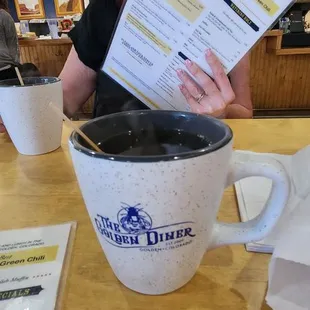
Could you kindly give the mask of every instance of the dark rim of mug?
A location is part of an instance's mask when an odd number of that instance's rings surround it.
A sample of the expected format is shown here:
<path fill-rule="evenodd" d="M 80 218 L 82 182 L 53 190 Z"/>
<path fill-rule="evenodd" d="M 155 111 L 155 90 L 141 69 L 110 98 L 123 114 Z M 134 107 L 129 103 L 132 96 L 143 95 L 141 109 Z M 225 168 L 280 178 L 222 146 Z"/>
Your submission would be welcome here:
<path fill-rule="evenodd" d="M 165 155 L 155 156 L 135 156 L 117 155 L 105 153 L 99 153 L 95 151 L 85 147 L 79 143 L 77 139 L 79 135 L 76 131 L 72 132 L 69 139 L 69 143 L 73 146 L 74 149 L 83 153 L 88 156 L 118 162 L 150 163 L 151 162 L 165 162 L 170 161 L 183 160 L 198 157 L 210 153 L 214 152 L 224 147 L 230 143 L 233 138 L 233 133 L 230 127 L 221 121 L 215 118 L 209 116 L 196 114 L 189 112 L 168 111 L 158 110 L 146 110 L 144 111 L 137 111 L 121 112 L 93 119 L 84 124 L 79 128 L 83 131 L 84 127 L 88 126 L 102 119 L 108 120 L 118 115 L 147 114 L 151 113 L 153 114 L 168 113 L 179 114 L 179 116 L 190 116 L 201 117 L 206 118 L 213 122 L 225 132 L 224 137 L 219 141 L 204 148 L 182 153 Z"/>
<path fill-rule="evenodd" d="M 53 84 L 61 81 L 62 80 L 56 77 L 49 77 L 46 76 L 42 77 L 27 77 L 23 78 L 23 81 L 27 83 L 28 81 L 35 81 L 33 82 L 32 83 L 25 85 L 20 85 L 18 78 L 5 80 L 0 81 L 0 88 L 19 87 L 23 88 L 22 87 L 26 88 L 27 87 L 40 86 Z M 13 82 L 17 82 L 12 85 L 9 84 Z M 39 83 L 35 82 L 36 81 L 39 81 L 37 82 Z"/>

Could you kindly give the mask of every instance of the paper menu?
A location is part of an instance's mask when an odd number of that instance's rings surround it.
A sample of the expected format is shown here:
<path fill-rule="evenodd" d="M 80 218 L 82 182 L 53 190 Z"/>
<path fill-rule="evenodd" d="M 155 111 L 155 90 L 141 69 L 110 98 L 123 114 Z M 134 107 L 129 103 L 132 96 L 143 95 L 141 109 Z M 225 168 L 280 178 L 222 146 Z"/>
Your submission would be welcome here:
<path fill-rule="evenodd" d="M 0 310 L 51 310 L 55 309 L 58 292 L 58 288 L 72 224 L 72 223 L 59 225 L 18 230 L 4 231 L 0 232 Z"/>
<path fill-rule="evenodd" d="M 152 0 L 127 0 L 124 6 L 102 69 L 107 74 L 152 109 L 183 110 L 189 110 L 189 106 L 180 91 L 178 86 L 180 82 L 176 74 L 178 68 L 185 69 L 184 61 L 188 58 L 196 62 L 212 77 L 211 71 L 205 60 L 204 53 L 206 49 L 211 48 L 220 59 L 228 73 L 252 47 L 258 40 L 291 4 L 293 0 Z"/>

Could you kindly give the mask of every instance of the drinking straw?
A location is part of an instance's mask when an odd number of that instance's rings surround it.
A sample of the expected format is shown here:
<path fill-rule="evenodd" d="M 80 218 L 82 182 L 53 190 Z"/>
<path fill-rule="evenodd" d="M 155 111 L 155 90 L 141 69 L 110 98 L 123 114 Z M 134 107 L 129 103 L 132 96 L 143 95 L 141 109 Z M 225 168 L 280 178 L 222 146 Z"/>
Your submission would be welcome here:
<path fill-rule="evenodd" d="M 20 73 L 19 68 L 17 67 L 15 67 L 15 70 L 19 81 L 22 86 L 24 86 L 25 85 Z"/>
<path fill-rule="evenodd" d="M 60 117 L 64 120 L 65 120 L 67 124 L 81 136 L 96 152 L 103 153 L 103 152 L 87 135 L 83 132 L 66 116 L 54 103 L 50 102 L 49 105 L 58 115 Z"/>

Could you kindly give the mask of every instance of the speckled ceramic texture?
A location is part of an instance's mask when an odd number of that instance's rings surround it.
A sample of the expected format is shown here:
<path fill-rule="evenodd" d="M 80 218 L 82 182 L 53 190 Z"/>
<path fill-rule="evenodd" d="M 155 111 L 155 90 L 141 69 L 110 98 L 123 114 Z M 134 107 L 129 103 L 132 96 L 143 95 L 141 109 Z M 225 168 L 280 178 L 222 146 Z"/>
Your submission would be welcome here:
<path fill-rule="evenodd" d="M 181 287 L 190 281 L 195 274 L 207 249 L 231 243 L 245 242 L 249 239 L 263 238 L 276 222 L 285 204 L 288 194 L 288 180 L 280 165 L 268 162 L 268 159 L 263 159 L 262 163 L 255 165 L 233 160 L 232 141 L 225 146 L 215 152 L 189 159 L 163 162 L 141 163 L 120 162 L 91 157 L 77 150 L 70 144 L 71 155 L 82 194 L 97 235 L 105 254 L 116 276 L 125 286 L 140 293 L 153 295 L 169 293 Z M 216 218 L 225 186 L 237 180 L 252 174 L 265 175 L 272 178 L 277 182 L 275 196 L 271 197 L 267 214 L 263 214 L 264 222 L 231 225 L 216 223 Z M 137 227 L 136 233 L 131 232 Z M 137 226 L 130 226 L 135 222 Z"/>
<path fill-rule="evenodd" d="M 49 84 L 20 87 L 0 87 L 0 114 L 11 138 L 18 152 L 25 155 L 38 155 L 47 153 L 59 148 L 61 144 L 62 124 L 62 120 L 48 106 L 49 102 L 53 102 L 59 108 L 63 111 L 63 95 L 61 81 Z"/>

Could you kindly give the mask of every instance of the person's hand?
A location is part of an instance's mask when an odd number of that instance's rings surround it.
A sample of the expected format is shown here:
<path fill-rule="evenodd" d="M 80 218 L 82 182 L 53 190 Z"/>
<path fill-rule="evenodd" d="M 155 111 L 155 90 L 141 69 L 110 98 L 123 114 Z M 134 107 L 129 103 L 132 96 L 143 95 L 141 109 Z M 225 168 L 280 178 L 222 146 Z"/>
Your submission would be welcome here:
<path fill-rule="evenodd" d="M 1 118 L 0 116 L 0 133 L 4 133 L 6 130 Z"/>
<path fill-rule="evenodd" d="M 208 50 L 205 55 L 207 63 L 208 63 L 213 73 L 214 81 L 195 63 L 189 60 L 185 62 L 188 70 L 198 83 L 196 83 L 192 77 L 184 70 L 177 70 L 178 76 L 182 82 L 180 89 L 190 106 L 193 112 L 201 114 L 208 114 L 217 117 L 224 116 L 228 105 L 229 105 L 234 101 L 236 97 L 230 82 L 226 74 L 222 65 L 219 60 L 211 50 Z"/>

